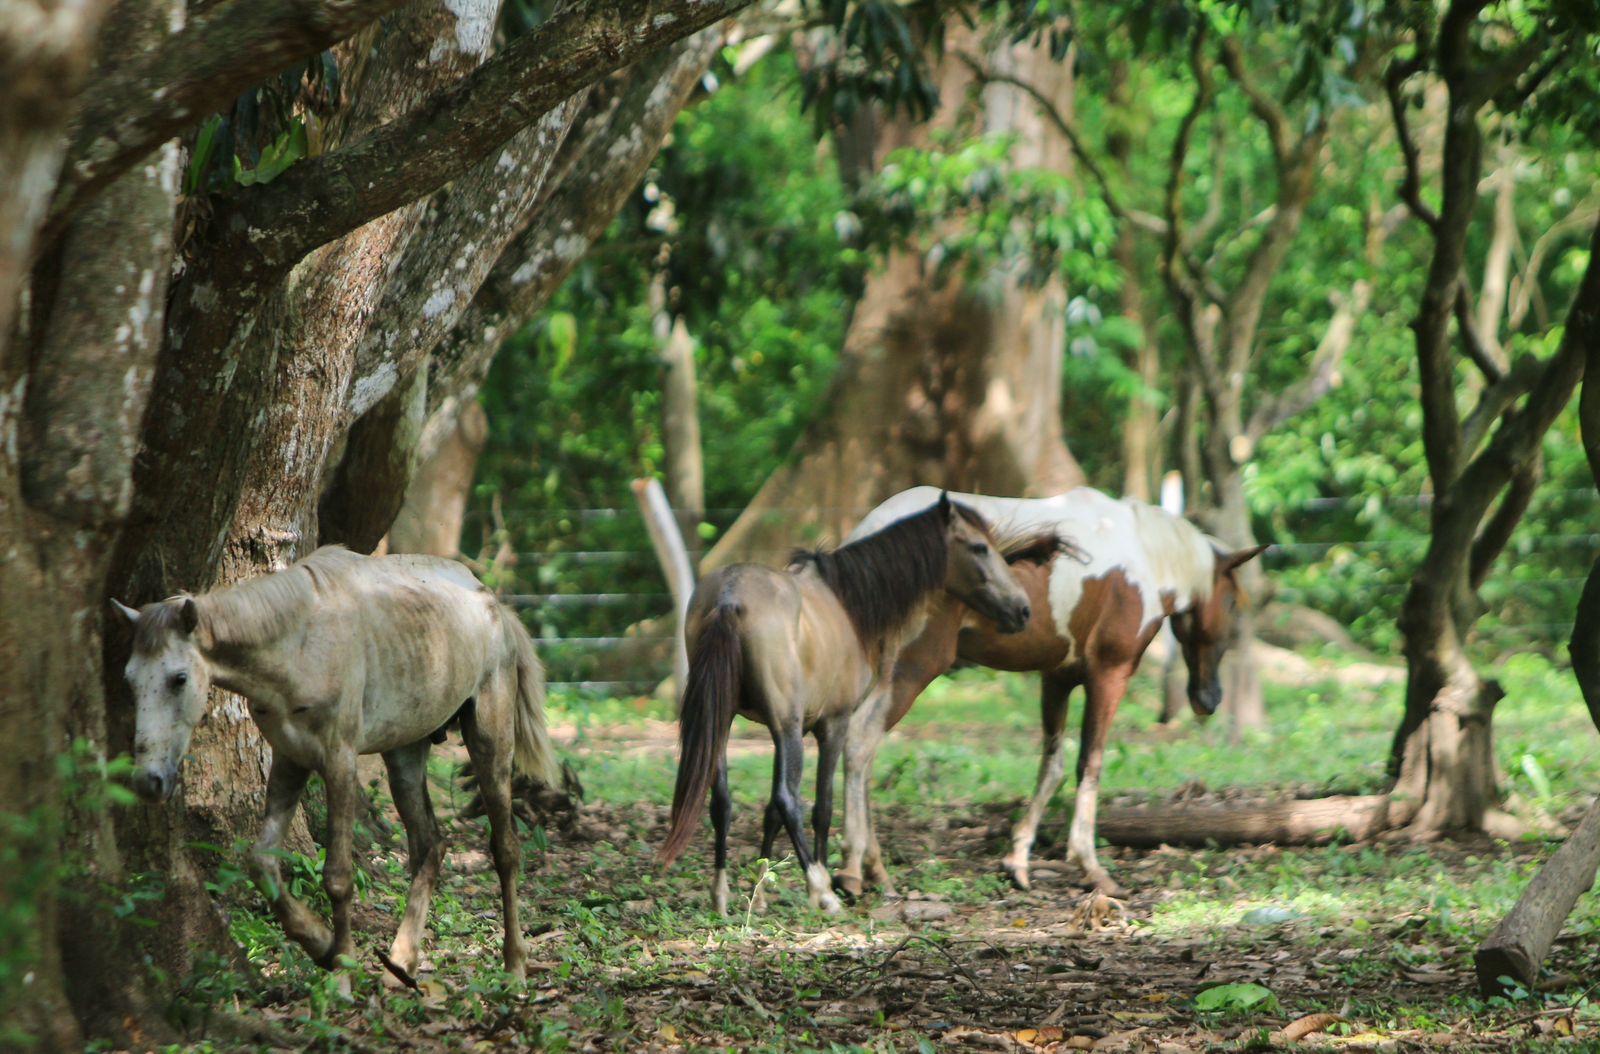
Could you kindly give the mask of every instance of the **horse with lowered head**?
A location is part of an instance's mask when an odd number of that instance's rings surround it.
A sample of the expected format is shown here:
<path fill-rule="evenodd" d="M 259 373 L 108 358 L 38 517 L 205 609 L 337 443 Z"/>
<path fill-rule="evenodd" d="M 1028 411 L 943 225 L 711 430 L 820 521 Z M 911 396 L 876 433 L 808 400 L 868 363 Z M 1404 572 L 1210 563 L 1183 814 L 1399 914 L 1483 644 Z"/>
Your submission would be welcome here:
<path fill-rule="evenodd" d="M 407 979 L 417 968 L 420 941 L 444 846 L 428 793 L 425 766 L 431 740 L 458 719 L 481 788 L 491 827 L 491 848 L 502 891 L 505 968 L 521 976 L 528 952 L 520 926 L 517 888 L 522 854 L 510 805 L 513 766 L 553 786 L 561 780 L 543 717 L 544 674 L 526 630 L 463 565 L 449 560 L 415 555 L 365 556 L 325 546 L 283 571 L 197 596 L 182 595 L 134 609 L 116 604 L 134 626 L 133 650 L 124 671 L 137 705 L 134 790 L 149 801 L 168 801 L 177 787 L 179 768 L 213 685 L 242 695 L 272 752 L 265 820 L 251 859 L 285 931 L 325 968 L 351 953 L 352 826 L 362 795 L 356 771 L 357 754 L 383 754 L 394 801 L 407 833 L 411 881 L 404 915 L 388 957 L 391 970 Z M 312 772 L 324 776 L 329 824 L 323 880 L 332 906 L 332 929 L 287 891 L 280 875 L 278 847 Z"/>
<path fill-rule="evenodd" d="M 1029 623 L 1030 606 L 1003 555 L 1006 546 L 974 509 L 931 492 L 926 500 L 871 535 L 833 551 L 801 551 L 784 571 L 751 564 L 730 565 L 701 579 L 691 600 L 685 628 L 691 662 L 680 713 L 681 752 L 668 835 L 659 858 L 668 865 L 688 846 L 709 787 L 715 840 L 714 905 L 723 914 L 728 907 L 727 837 L 731 814 L 726 750 L 735 714 L 766 724 L 776 747 L 772 791 L 766 810 L 762 855 L 770 858 L 779 829 L 786 829 L 806 879 L 810 902 L 831 914 L 840 911 L 825 865 L 836 764 L 853 728 L 858 705 L 885 674 L 901 646 L 917 634 L 934 599 L 942 596 L 985 613 L 1003 631 L 1019 631 Z M 819 745 L 813 847 L 805 842 L 800 787 L 803 764 L 803 736 L 814 732 Z M 1015 546 L 1037 549 L 1036 531 Z"/>
<path fill-rule="evenodd" d="M 1110 723 L 1142 656 L 1164 622 L 1170 621 L 1187 666 L 1190 707 L 1205 716 L 1221 705 L 1220 662 L 1232 638 L 1235 608 L 1241 594 L 1235 571 L 1267 546 L 1232 551 L 1180 517 L 1133 499 L 1118 500 L 1085 486 L 1044 500 L 954 494 L 1006 531 L 1053 529 L 1082 547 L 1081 553 L 1062 552 L 1049 561 L 1017 564 L 1015 576 L 1030 598 L 1032 618 L 1020 634 L 951 608 L 933 612 L 919 635 L 894 657 L 892 670 L 872 699 L 863 703 L 858 735 L 855 727 L 846 761 L 845 858 L 837 882 L 845 891 L 858 892 L 864 877 L 889 885 L 871 819 L 868 787 L 872 762 L 884 734 L 903 717 L 925 687 L 959 660 L 1006 670 L 1041 672 L 1044 749 L 1035 793 L 1003 864 L 1018 887 L 1029 886 L 1029 858 L 1039 823 L 1064 774 L 1064 748 L 1068 695 L 1082 684 L 1086 696 L 1074 813 L 1068 837 L 1068 860 L 1082 865 L 1087 884 L 1114 895 L 1124 892 L 1096 858 L 1095 834 L 1099 779 Z M 864 518 L 855 533 L 861 537 L 928 501 L 936 488 L 916 487 L 889 498 Z"/>

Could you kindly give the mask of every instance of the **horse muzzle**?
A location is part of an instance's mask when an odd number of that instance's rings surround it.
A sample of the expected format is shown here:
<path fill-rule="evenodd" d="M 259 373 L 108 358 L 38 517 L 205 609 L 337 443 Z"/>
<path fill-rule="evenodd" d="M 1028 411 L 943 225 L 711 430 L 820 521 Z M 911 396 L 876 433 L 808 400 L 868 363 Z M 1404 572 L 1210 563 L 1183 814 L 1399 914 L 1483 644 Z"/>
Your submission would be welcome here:
<path fill-rule="evenodd" d="M 1031 618 L 1031 606 L 1025 602 L 1019 605 L 1005 609 L 1000 616 L 995 620 L 999 629 L 1004 633 L 1010 634 L 1019 633 L 1026 629 Z"/>
<path fill-rule="evenodd" d="M 1190 692 L 1189 697 L 1191 707 L 1196 714 L 1203 717 L 1208 717 L 1214 715 L 1222 703 L 1223 695 L 1221 684 L 1213 682 L 1202 686 Z"/>
<path fill-rule="evenodd" d="M 152 803 L 163 803 L 169 801 L 175 792 L 177 781 L 175 770 L 161 766 L 147 765 L 139 770 L 131 780 L 132 789 L 144 801 Z"/>

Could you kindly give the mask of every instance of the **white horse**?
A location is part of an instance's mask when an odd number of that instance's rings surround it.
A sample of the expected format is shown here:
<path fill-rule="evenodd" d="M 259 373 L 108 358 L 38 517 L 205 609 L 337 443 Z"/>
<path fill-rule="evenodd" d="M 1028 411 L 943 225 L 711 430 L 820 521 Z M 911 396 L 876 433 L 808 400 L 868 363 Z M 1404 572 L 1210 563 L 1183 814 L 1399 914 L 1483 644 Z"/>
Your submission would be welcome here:
<path fill-rule="evenodd" d="M 1204 715 L 1221 705 L 1220 661 L 1231 639 L 1234 610 L 1240 591 L 1234 571 L 1267 547 L 1260 546 L 1233 552 L 1180 517 L 1136 500 L 1118 500 L 1086 487 L 1048 498 L 1034 500 L 951 493 L 951 498 L 973 508 L 1006 534 L 1051 529 L 1082 551 L 1062 551 L 1042 566 L 1020 563 L 1012 569 L 1032 602 L 1032 620 L 1024 632 L 1004 635 L 970 612 L 951 608 L 930 617 L 920 637 L 901 650 L 893 670 L 851 723 L 846 758 L 845 859 L 836 881 L 847 892 L 859 891 L 863 875 L 888 885 L 871 817 L 868 789 L 871 765 L 885 732 L 901 719 L 925 686 L 959 659 L 997 668 L 1041 672 L 1044 748 L 1036 790 L 1003 864 L 1017 885 L 1028 887 L 1029 859 L 1038 824 L 1064 776 L 1064 740 L 1068 695 L 1083 684 L 1086 696 L 1075 808 L 1068 839 L 1068 860 L 1082 865 L 1088 883 L 1113 895 L 1123 891 L 1096 858 L 1095 831 L 1099 777 L 1110 723 L 1146 648 L 1169 619 L 1188 667 L 1190 706 Z M 892 496 L 867 515 L 851 535 L 860 538 L 927 502 L 938 489 L 919 486 Z"/>
<path fill-rule="evenodd" d="M 559 772 L 543 718 L 544 675 L 527 632 L 462 565 L 445 559 L 407 555 L 368 557 L 325 546 L 284 571 L 197 596 L 182 595 L 135 610 L 117 602 L 136 630 L 125 674 L 137 704 L 134 789 L 148 801 L 168 801 L 176 789 L 179 767 L 213 684 L 247 697 L 253 717 L 273 751 L 264 824 L 252 855 L 257 874 L 284 929 L 324 968 L 350 954 L 351 828 L 361 795 L 355 763 L 358 754 L 382 753 L 394 801 L 407 832 L 411 880 L 405 912 L 388 957 L 405 979 L 417 970 L 420 939 L 444 849 L 427 790 L 425 766 L 431 738 L 458 718 L 482 791 L 491 827 L 492 854 L 502 889 L 505 969 L 521 976 L 528 955 L 519 920 L 517 883 L 521 857 L 511 806 L 512 765 L 548 784 L 559 785 Z M 333 913 L 333 930 L 283 888 L 277 850 L 311 773 L 321 773 L 326 785 L 329 826 L 324 878 Z"/>

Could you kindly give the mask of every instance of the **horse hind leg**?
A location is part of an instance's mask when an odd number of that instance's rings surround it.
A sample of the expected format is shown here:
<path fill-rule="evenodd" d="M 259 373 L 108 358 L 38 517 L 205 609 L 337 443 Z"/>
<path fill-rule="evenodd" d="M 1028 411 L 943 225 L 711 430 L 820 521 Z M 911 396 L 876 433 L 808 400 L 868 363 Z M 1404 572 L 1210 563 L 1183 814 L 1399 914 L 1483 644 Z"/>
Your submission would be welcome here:
<path fill-rule="evenodd" d="M 411 880 L 406 899 L 405 911 L 389 952 L 390 960 L 409 975 L 416 973 L 420 956 L 420 943 L 443 858 L 444 846 L 427 786 L 426 763 L 429 747 L 427 740 L 384 753 L 392 797 L 407 835 L 408 847 L 408 868 Z M 385 975 L 385 982 L 399 983 L 398 979 Z"/>
<path fill-rule="evenodd" d="M 712 791 L 711 812 L 715 838 L 715 875 L 713 889 L 713 905 L 718 914 L 725 916 L 728 912 L 730 893 L 730 884 L 727 867 L 728 832 L 731 820 L 731 796 L 729 788 L 726 751 L 718 760 L 716 776 Z"/>
<path fill-rule="evenodd" d="M 518 881 L 521 869 L 521 848 L 513 815 L 511 788 L 514 740 L 513 711 L 515 680 L 507 676 L 480 696 L 476 705 L 463 715 L 462 731 L 478 780 L 490 824 L 492 856 L 501 885 L 504 940 L 503 960 L 506 971 L 519 978 L 525 976 L 528 953 L 520 922 Z"/>
<path fill-rule="evenodd" d="M 1017 888 L 1030 889 L 1030 856 L 1040 822 L 1065 775 L 1064 752 L 1066 723 L 1071 683 L 1060 677 L 1046 673 L 1041 676 L 1041 716 L 1043 729 L 1043 750 L 1035 791 L 1024 816 L 1013 830 L 1011 849 L 1001 864 Z"/>
<path fill-rule="evenodd" d="M 880 687 L 850 716 L 844 745 L 844 797 L 843 848 L 841 865 L 833 880 L 834 887 L 849 896 L 859 896 L 863 888 L 863 876 L 887 883 L 887 872 L 883 867 L 873 828 L 869 790 L 872 767 L 879 747 L 886 733 L 887 701 L 886 689 Z"/>

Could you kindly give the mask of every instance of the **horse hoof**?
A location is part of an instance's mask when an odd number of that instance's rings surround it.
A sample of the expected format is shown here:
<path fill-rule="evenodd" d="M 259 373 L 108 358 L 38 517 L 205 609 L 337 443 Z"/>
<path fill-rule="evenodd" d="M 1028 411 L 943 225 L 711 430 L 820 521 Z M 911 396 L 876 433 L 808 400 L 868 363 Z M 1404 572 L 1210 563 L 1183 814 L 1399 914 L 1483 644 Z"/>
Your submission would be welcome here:
<path fill-rule="evenodd" d="M 852 902 L 862 896 L 863 886 L 861 879 L 853 876 L 835 875 L 831 881 L 832 889 L 841 896 Z"/>
<path fill-rule="evenodd" d="M 1013 866 L 1008 864 L 1002 869 L 1015 889 L 1028 892 L 1031 888 L 1031 881 L 1027 869 Z"/>
<path fill-rule="evenodd" d="M 824 893 L 817 900 L 815 906 L 824 913 L 830 916 L 836 916 L 842 913 L 843 906 L 838 898 L 830 893 Z"/>

